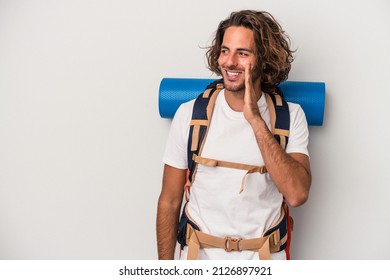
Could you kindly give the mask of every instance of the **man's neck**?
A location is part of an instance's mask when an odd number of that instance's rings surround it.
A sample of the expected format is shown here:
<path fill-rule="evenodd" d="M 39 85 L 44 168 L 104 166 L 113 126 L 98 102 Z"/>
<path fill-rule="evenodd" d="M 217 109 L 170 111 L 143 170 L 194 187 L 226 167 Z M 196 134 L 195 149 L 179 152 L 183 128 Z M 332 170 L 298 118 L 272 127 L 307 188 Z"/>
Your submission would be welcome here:
<path fill-rule="evenodd" d="M 226 101 L 232 110 L 239 112 L 243 112 L 244 103 L 245 89 L 244 90 L 235 92 L 229 91 L 225 89 L 225 97 Z M 256 97 L 256 101 L 258 101 L 261 97 L 262 93 L 260 89 L 260 86 L 255 86 L 253 87 L 259 90 L 255 90 Z"/>

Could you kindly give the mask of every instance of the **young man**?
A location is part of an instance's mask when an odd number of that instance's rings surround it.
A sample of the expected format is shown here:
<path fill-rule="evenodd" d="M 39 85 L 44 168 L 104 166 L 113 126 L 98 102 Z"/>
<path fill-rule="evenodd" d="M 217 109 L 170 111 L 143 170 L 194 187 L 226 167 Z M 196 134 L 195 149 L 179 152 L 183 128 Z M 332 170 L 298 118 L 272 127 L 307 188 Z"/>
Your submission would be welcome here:
<path fill-rule="evenodd" d="M 201 157 L 256 166 L 265 166 L 268 172 L 264 174 L 258 173 L 247 174 L 245 170 L 215 166 L 200 163 L 197 168 L 196 178 L 192 183 L 185 211 L 188 217 L 196 226 L 187 225 L 186 246 L 182 247 L 181 258 L 216 259 L 260 259 L 264 250 L 271 252 L 268 256 L 272 259 L 286 259 L 285 245 L 271 248 L 270 238 L 264 237 L 264 233 L 278 224 L 284 212 L 282 206 L 284 199 L 291 207 L 297 207 L 307 200 L 311 183 L 311 173 L 307 147 L 308 143 L 308 128 L 304 113 L 299 105 L 289 103 L 290 124 L 288 144 L 284 151 L 271 132 L 270 114 L 265 95 L 275 93 L 279 83 L 287 79 L 293 57 L 289 46 L 289 42 L 281 27 L 269 13 L 246 10 L 232 13 L 229 18 L 220 23 L 213 44 L 207 52 L 207 56 L 210 70 L 223 77 L 224 89 L 218 94 Z M 162 189 L 158 202 L 157 223 L 157 238 L 159 259 L 173 259 L 175 249 L 179 218 L 187 172 L 187 148 L 189 129 L 194 101 L 190 101 L 180 106 L 173 120 L 163 160 L 165 164 L 164 169 Z"/>

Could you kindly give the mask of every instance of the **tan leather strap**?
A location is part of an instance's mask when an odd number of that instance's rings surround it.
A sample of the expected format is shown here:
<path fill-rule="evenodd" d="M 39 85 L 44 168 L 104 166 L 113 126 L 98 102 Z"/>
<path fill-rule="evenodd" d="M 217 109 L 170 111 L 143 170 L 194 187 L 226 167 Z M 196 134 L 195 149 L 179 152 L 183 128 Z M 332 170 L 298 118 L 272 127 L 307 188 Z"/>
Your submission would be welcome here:
<path fill-rule="evenodd" d="M 255 238 L 245 239 L 233 237 L 225 237 L 223 238 L 215 236 L 196 230 L 189 224 L 187 224 L 186 236 L 188 247 L 187 260 L 194 260 L 198 258 L 199 249 L 204 248 L 221 248 L 228 252 L 233 251 L 241 251 L 245 250 L 258 251 L 259 259 L 263 260 L 267 260 L 271 259 L 270 254 L 272 252 L 276 252 L 280 251 L 280 247 L 287 241 L 287 233 L 281 240 L 279 228 L 266 236 Z M 282 208 L 281 216 L 275 224 L 276 226 L 282 221 L 285 214 L 285 212 Z"/>
<path fill-rule="evenodd" d="M 251 171 L 250 173 L 258 172 L 262 173 L 266 173 L 267 171 L 265 167 L 266 166 L 257 166 L 244 164 L 233 162 L 218 160 L 203 157 L 195 155 L 193 155 L 193 160 L 197 163 L 208 166 L 213 167 L 224 167 L 243 170 Z"/>
<path fill-rule="evenodd" d="M 230 237 L 223 238 L 204 233 L 200 231 L 193 229 L 189 223 L 187 226 L 187 232 L 189 235 L 187 239 L 188 249 L 187 260 L 194 260 L 198 258 L 199 249 L 204 248 L 221 248 L 228 252 L 233 251 L 244 251 L 242 250 L 258 251 L 259 259 L 264 260 L 270 260 L 270 252 L 277 252 L 280 250 L 280 246 L 284 244 L 287 240 L 287 235 L 282 239 L 280 239 L 280 234 L 279 230 L 274 231 L 272 234 L 264 237 L 245 239 Z"/>
<path fill-rule="evenodd" d="M 191 151 L 193 151 L 197 150 L 198 145 L 198 141 L 199 135 L 200 125 L 194 125 L 192 137 Z"/>
<path fill-rule="evenodd" d="M 244 189 L 245 182 L 247 174 L 258 173 L 263 174 L 267 172 L 267 170 L 265 166 L 258 166 L 250 165 L 239 163 L 232 162 L 219 160 L 198 156 L 194 154 L 193 157 L 194 162 L 207 166 L 214 167 L 221 167 L 245 170 L 247 171 L 242 180 L 241 187 L 239 193 L 241 193 Z"/>
<path fill-rule="evenodd" d="M 273 134 L 275 130 L 276 114 L 275 108 L 271 98 L 268 94 L 265 94 L 266 101 L 267 103 L 270 116 L 271 124 L 271 131 Z"/>
<path fill-rule="evenodd" d="M 283 104 L 281 96 L 277 94 L 275 94 L 276 105 L 278 106 L 282 106 Z"/>
<path fill-rule="evenodd" d="M 212 88 L 208 88 L 210 89 L 206 89 L 203 94 L 202 97 L 205 98 L 209 98 L 209 96 L 212 90 Z"/>

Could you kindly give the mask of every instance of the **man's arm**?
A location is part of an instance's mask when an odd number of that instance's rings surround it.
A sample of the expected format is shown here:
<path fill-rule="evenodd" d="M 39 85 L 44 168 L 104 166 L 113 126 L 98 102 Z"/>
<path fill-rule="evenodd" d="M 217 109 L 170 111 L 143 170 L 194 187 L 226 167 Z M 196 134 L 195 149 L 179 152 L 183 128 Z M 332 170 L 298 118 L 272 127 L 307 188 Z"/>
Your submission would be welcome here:
<path fill-rule="evenodd" d="M 309 159 L 307 155 L 300 153 L 295 153 L 287 154 L 275 139 L 264 122 L 254 126 L 253 126 L 257 142 L 264 160 L 265 165 L 272 179 L 289 204 L 293 207 L 299 206 L 306 202 L 308 197 L 311 183 L 311 175 Z"/>
<path fill-rule="evenodd" d="M 158 200 L 157 217 L 156 230 L 157 228 L 157 236 L 158 256 L 160 260 L 167 259 L 173 259 L 176 245 L 176 238 L 181 205 L 183 197 L 185 180 L 186 180 L 186 169 L 178 169 L 168 165 L 165 165 L 163 175 L 162 190 Z"/>
<path fill-rule="evenodd" d="M 311 182 L 310 160 L 307 155 L 300 153 L 296 153 L 286 154 L 284 150 L 275 139 L 258 111 L 256 95 L 253 89 L 251 70 L 251 66 L 247 65 L 245 69 L 246 80 L 245 85 L 244 108 L 244 116 L 251 125 L 253 129 L 258 145 L 264 160 L 265 165 L 276 186 L 291 206 L 296 207 L 303 204 L 308 198 Z"/>

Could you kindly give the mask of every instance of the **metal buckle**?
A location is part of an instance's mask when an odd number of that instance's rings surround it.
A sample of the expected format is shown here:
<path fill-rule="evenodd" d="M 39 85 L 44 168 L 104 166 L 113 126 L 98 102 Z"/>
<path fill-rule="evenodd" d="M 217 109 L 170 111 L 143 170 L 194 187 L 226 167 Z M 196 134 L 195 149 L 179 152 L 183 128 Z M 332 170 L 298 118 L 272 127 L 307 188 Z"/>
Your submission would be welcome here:
<path fill-rule="evenodd" d="M 224 248 L 226 252 L 237 251 L 241 251 L 240 246 L 240 242 L 242 239 L 243 238 L 239 238 L 225 237 L 225 248 Z"/>

